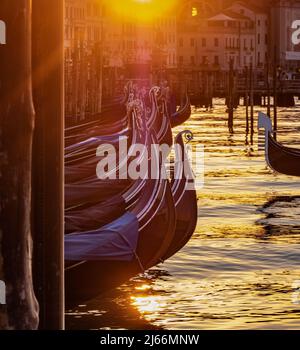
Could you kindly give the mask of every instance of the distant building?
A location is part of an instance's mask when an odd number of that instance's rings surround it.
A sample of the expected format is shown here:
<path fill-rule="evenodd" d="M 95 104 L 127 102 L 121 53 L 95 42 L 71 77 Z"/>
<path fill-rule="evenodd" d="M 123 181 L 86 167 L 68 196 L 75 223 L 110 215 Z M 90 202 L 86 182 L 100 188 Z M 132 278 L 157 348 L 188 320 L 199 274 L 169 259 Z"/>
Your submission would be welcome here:
<path fill-rule="evenodd" d="M 191 13 L 189 18 L 184 18 L 179 26 L 178 41 L 179 45 L 178 50 L 178 61 L 181 67 L 196 67 L 209 70 L 228 70 L 230 60 L 233 60 L 235 69 L 242 69 L 251 63 L 258 69 L 263 68 L 266 62 L 268 49 L 268 16 L 264 9 L 241 2 L 236 2 L 232 5 L 206 18 L 199 13 Z"/>
<path fill-rule="evenodd" d="M 268 58 L 269 32 L 269 14 L 266 7 L 262 7 L 254 5 L 248 4 L 247 2 L 237 1 L 231 5 L 230 9 L 250 19 L 250 28 L 246 26 L 241 30 L 241 66 L 248 64 L 247 60 L 247 56 L 252 57 L 250 59 L 253 63 L 254 68 L 264 68 L 267 62 Z M 248 49 L 249 45 L 252 52 L 251 51 L 250 55 Z M 252 43 L 252 36 L 254 36 L 253 39 L 253 46 Z"/>
<path fill-rule="evenodd" d="M 101 28 L 102 26 L 101 1 L 97 0 L 65 0 L 65 42 L 66 56 L 67 58 L 71 56 L 72 51 L 80 45 L 86 47 L 92 47 L 95 43 L 99 43 L 102 39 Z"/>
<path fill-rule="evenodd" d="M 125 18 L 115 18 L 107 10 L 104 22 L 104 61 L 106 67 L 117 68 L 138 65 L 142 65 L 157 66 L 163 69 L 172 69 L 177 67 L 177 19 L 175 14 L 171 14 L 167 17 L 157 19 L 153 22 L 133 22 Z"/>
<path fill-rule="evenodd" d="M 295 70 L 296 68 L 300 68 L 300 0 L 289 1 L 283 0 L 278 0 L 273 5 L 271 10 L 270 41 L 270 50 L 273 54 L 273 58 L 276 51 L 276 62 L 282 69 L 289 70 Z"/>

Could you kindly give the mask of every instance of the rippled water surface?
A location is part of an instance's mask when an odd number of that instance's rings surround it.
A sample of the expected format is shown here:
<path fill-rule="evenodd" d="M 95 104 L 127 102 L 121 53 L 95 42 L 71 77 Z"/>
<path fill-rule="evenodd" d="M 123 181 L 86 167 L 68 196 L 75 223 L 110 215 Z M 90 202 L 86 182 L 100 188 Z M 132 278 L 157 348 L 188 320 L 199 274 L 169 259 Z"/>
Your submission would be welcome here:
<path fill-rule="evenodd" d="M 194 110 L 191 120 L 178 130 L 187 128 L 194 132 L 195 141 L 205 145 L 205 187 L 198 190 L 198 225 L 193 238 L 187 246 L 173 258 L 115 290 L 67 313 L 67 327 L 71 329 L 287 329 L 300 329 L 300 179 L 276 174 L 266 168 L 263 156 L 257 150 L 257 132 L 254 136 L 254 147 L 246 145 L 244 108 L 240 107 L 235 114 L 235 134 L 229 137 L 226 122 L 225 108 L 222 100 L 217 100 L 213 111 Z M 279 129 L 278 140 L 288 145 L 300 147 L 300 101 L 295 108 L 279 109 Z"/>

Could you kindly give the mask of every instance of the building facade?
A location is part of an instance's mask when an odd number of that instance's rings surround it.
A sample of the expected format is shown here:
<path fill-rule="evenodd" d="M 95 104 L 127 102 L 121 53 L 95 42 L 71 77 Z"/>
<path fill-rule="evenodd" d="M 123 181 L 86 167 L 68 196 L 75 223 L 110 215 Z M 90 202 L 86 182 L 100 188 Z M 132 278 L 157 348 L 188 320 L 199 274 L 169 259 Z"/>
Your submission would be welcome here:
<path fill-rule="evenodd" d="M 130 67 L 146 65 L 152 68 L 173 69 L 177 67 L 177 17 L 173 14 L 163 18 L 159 18 L 154 21 L 149 22 L 139 21 L 132 21 L 125 17 L 117 18 L 110 14 L 107 9 L 104 21 L 104 61 L 106 67 L 115 68 L 123 68 L 130 72 Z"/>
<path fill-rule="evenodd" d="M 178 50 L 178 62 L 183 67 L 193 66 L 203 69 L 218 70 L 225 71 L 229 69 L 229 61 L 233 61 L 235 69 L 240 70 L 251 64 L 258 69 L 263 68 L 267 60 L 268 46 L 268 15 L 265 10 L 242 2 L 236 2 L 232 5 L 214 14 L 204 18 L 193 9 L 179 26 L 178 41 L 179 45 Z"/>
<path fill-rule="evenodd" d="M 300 0 L 279 0 L 273 5 L 271 11 L 270 36 L 270 51 L 276 53 L 275 58 L 277 64 L 281 66 L 285 70 L 294 70 L 300 68 Z"/>
<path fill-rule="evenodd" d="M 70 57 L 73 50 L 82 44 L 86 48 L 92 47 L 95 43 L 99 43 L 102 39 L 102 11 L 101 2 L 97 0 L 65 0 L 65 41 L 66 57 Z"/>

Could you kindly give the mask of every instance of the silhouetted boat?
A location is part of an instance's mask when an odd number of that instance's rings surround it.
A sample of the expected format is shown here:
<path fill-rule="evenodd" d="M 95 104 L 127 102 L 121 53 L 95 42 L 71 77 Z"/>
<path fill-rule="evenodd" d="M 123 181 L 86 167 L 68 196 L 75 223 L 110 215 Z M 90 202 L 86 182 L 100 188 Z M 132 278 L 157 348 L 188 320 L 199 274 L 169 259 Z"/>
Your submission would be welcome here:
<path fill-rule="evenodd" d="M 172 128 L 173 128 L 180 125 L 184 123 L 190 118 L 192 110 L 191 111 L 191 106 L 190 99 L 188 95 L 188 93 L 186 93 L 185 103 L 180 107 L 178 111 L 171 115 L 170 120 L 170 121 Z"/>
<path fill-rule="evenodd" d="M 295 148 L 289 147 L 284 146 L 274 139 L 273 134 L 273 130 L 271 121 L 269 117 L 263 113 L 259 112 L 258 129 L 264 129 L 264 142 L 263 144 L 265 152 L 265 158 L 267 163 L 270 168 L 279 173 L 287 175 L 296 176 L 300 176 L 300 150 Z"/>
<path fill-rule="evenodd" d="M 65 141 L 66 147 L 80 142 L 90 137 L 97 136 L 103 136 L 107 135 L 108 130 L 111 134 L 109 135 L 115 134 L 120 132 L 128 126 L 128 120 L 126 110 L 126 105 L 118 105 L 114 108 L 110 110 L 103 112 L 95 116 L 95 120 L 81 124 L 65 130 Z"/>
<path fill-rule="evenodd" d="M 132 82 L 130 81 L 124 86 L 124 94 L 111 99 L 107 101 L 103 101 L 102 105 L 102 109 L 101 113 L 97 113 L 90 116 L 89 117 L 89 113 L 85 113 L 85 120 L 78 122 L 74 125 L 66 127 L 65 130 L 65 136 L 67 143 L 75 137 L 81 134 L 82 131 L 92 127 L 101 125 L 109 123 L 111 128 L 112 124 L 116 124 L 120 121 L 116 118 L 125 114 L 126 109 L 125 107 L 130 95 L 132 92 Z"/>
<path fill-rule="evenodd" d="M 175 147 L 176 157 L 174 175 L 171 184 L 172 192 L 175 204 L 176 212 L 176 228 L 174 238 L 166 254 L 164 255 L 163 260 L 166 260 L 183 248 L 188 242 L 192 236 L 195 230 L 198 218 L 197 197 L 193 171 L 190 164 L 183 139 L 183 135 L 188 142 L 192 140 L 193 136 L 191 132 L 186 130 L 178 134 L 175 140 Z"/>
<path fill-rule="evenodd" d="M 171 147 L 173 144 L 173 138 L 172 131 L 165 98 L 162 96 L 160 87 L 152 87 L 149 94 L 150 98 L 151 111 L 147 121 L 147 125 L 149 129 L 153 129 L 157 137 L 158 142 L 161 146 L 163 144 Z"/>
<path fill-rule="evenodd" d="M 66 300 L 68 305 L 88 300 L 107 290 L 119 285 L 135 275 L 157 264 L 167 251 L 174 237 L 176 218 L 174 202 L 169 182 L 160 175 L 156 180 L 148 180 L 139 198 L 131 209 L 113 222 L 97 230 L 87 232 L 70 234 L 65 236 L 65 249 L 66 267 L 65 271 L 66 287 Z"/>
<path fill-rule="evenodd" d="M 197 220 L 197 198 L 195 189 L 193 173 L 185 150 L 185 146 L 183 140 L 184 135 L 189 142 L 192 138 L 192 133 L 188 131 L 183 131 L 177 135 L 175 146 L 176 153 L 175 172 L 171 184 L 172 195 L 174 199 L 177 217 L 175 236 L 164 258 L 168 258 L 179 250 L 188 242 L 194 231 Z M 128 190 L 107 199 L 94 205 L 84 205 L 66 211 L 65 220 L 66 233 L 77 232 L 87 230 L 92 230 L 109 223 L 131 208 L 142 193 L 147 180 L 140 179 L 132 184 Z"/>
<path fill-rule="evenodd" d="M 67 198 L 66 225 L 65 249 L 66 265 L 65 273 L 66 281 L 66 295 L 67 305 L 71 305 L 88 300 L 107 290 L 117 286 L 138 273 L 142 272 L 174 254 L 184 246 L 189 240 L 194 231 L 197 218 L 197 206 L 196 193 L 194 187 L 192 171 L 188 161 L 184 146 L 183 135 L 188 137 L 192 135 L 186 131 L 181 133 L 175 138 L 179 151 L 176 155 L 175 174 L 171 185 L 164 175 L 163 156 L 157 153 L 148 158 L 148 169 L 153 169 L 153 160 L 157 165 L 158 173 L 155 180 L 146 178 L 137 180 L 125 188 L 115 180 L 102 181 L 95 182 L 87 178 L 77 183 L 70 183 L 66 185 Z M 138 118 L 133 114 L 132 132 L 134 136 L 132 140 L 133 144 L 142 140 L 148 151 L 153 144 L 168 143 L 173 143 L 167 108 L 165 100 L 160 98 L 158 88 L 153 88 L 150 93 L 151 105 L 151 112 L 146 123 L 145 118 Z M 68 154 L 81 168 L 93 161 L 88 156 L 85 160 L 84 154 L 90 147 L 86 141 L 78 145 L 74 145 L 68 148 Z M 76 198 L 70 198 L 70 186 L 77 186 L 74 192 Z M 90 169 L 88 165 L 87 175 L 94 165 Z M 115 138 L 119 134 L 109 136 Z M 144 156 L 140 155 L 141 163 Z M 98 141 L 105 141 L 100 137 Z M 139 119 L 142 124 L 137 123 Z"/>
<path fill-rule="evenodd" d="M 97 163 L 102 159 L 96 155 L 96 147 L 93 138 L 91 141 L 92 147 L 86 146 L 84 142 L 76 151 L 71 151 L 69 146 L 69 154 L 65 169 L 65 177 L 66 181 L 65 186 L 65 206 L 67 209 L 84 205 L 88 203 L 95 203 L 103 201 L 109 196 L 114 196 L 126 190 L 132 184 L 132 180 L 126 173 L 130 160 L 134 159 L 137 165 L 145 162 L 145 157 L 149 158 L 151 154 L 151 145 L 158 143 L 154 130 L 147 128 L 143 108 L 139 105 L 134 104 L 130 111 L 132 122 L 131 132 L 132 136 L 128 143 L 127 153 L 120 159 L 116 159 L 118 165 L 106 173 L 106 178 L 102 180 L 98 179 L 96 173 Z M 135 149 L 130 147 L 132 145 L 144 145 L 143 150 L 138 157 L 134 157 Z M 108 143 L 107 141 L 100 138 L 96 140 L 96 144 L 101 145 L 101 142 Z M 116 137 L 116 142 L 119 142 L 119 137 Z"/>

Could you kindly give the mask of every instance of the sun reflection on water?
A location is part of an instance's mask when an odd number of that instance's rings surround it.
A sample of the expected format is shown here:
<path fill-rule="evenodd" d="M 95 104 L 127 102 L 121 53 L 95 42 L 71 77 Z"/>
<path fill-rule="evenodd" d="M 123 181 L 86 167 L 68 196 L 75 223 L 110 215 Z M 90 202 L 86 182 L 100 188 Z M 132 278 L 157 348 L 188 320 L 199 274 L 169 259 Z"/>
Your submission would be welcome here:
<path fill-rule="evenodd" d="M 76 311 L 68 317 L 74 323 L 73 328 L 98 328 L 109 327 L 113 329 L 248 329 L 300 329 L 300 304 L 294 302 L 295 290 L 295 282 L 300 280 L 300 232 L 299 209 L 300 184 L 299 179 L 276 174 L 267 169 L 262 155 L 257 152 L 256 146 L 248 153 L 249 146 L 245 145 L 245 120 L 244 109 L 239 108 L 235 114 L 235 134 L 229 139 L 223 101 L 215 106 L 213 113 L 196 110 L 187 125 L 178 128 L 175 132 L 188 128 L 194 133 L 194 142 L 204 143 L 206 151 L 205 172 L 205 186 L 198 194 L 198 225 L 193 238 L 186 247 L 169 261 L 134 279 L 105 298 L 101 296 L 87 306 L 87 310 L 98 310 L 97 315 L 105 311 L 102 317 L 96 317 L 87 312 L 84 317 L 82 309 L 77 309 L 81 319 L 75 319 Z M 279 139 L 288 145 L 300 147 L 299 131 L 300 127 L 300 105 L 299 100 L 296 107 L 279 112 Z"/>
<path fill-rule="evenodd" d="M 150 296 L 144 295 L 146 296 L 133 296 L 131 297 L 131 301 L 132 305 L 138 309 L 141 314 L 148 314 L 156 312 L 160 312 L 166 305 L 159 296 Z"/>

